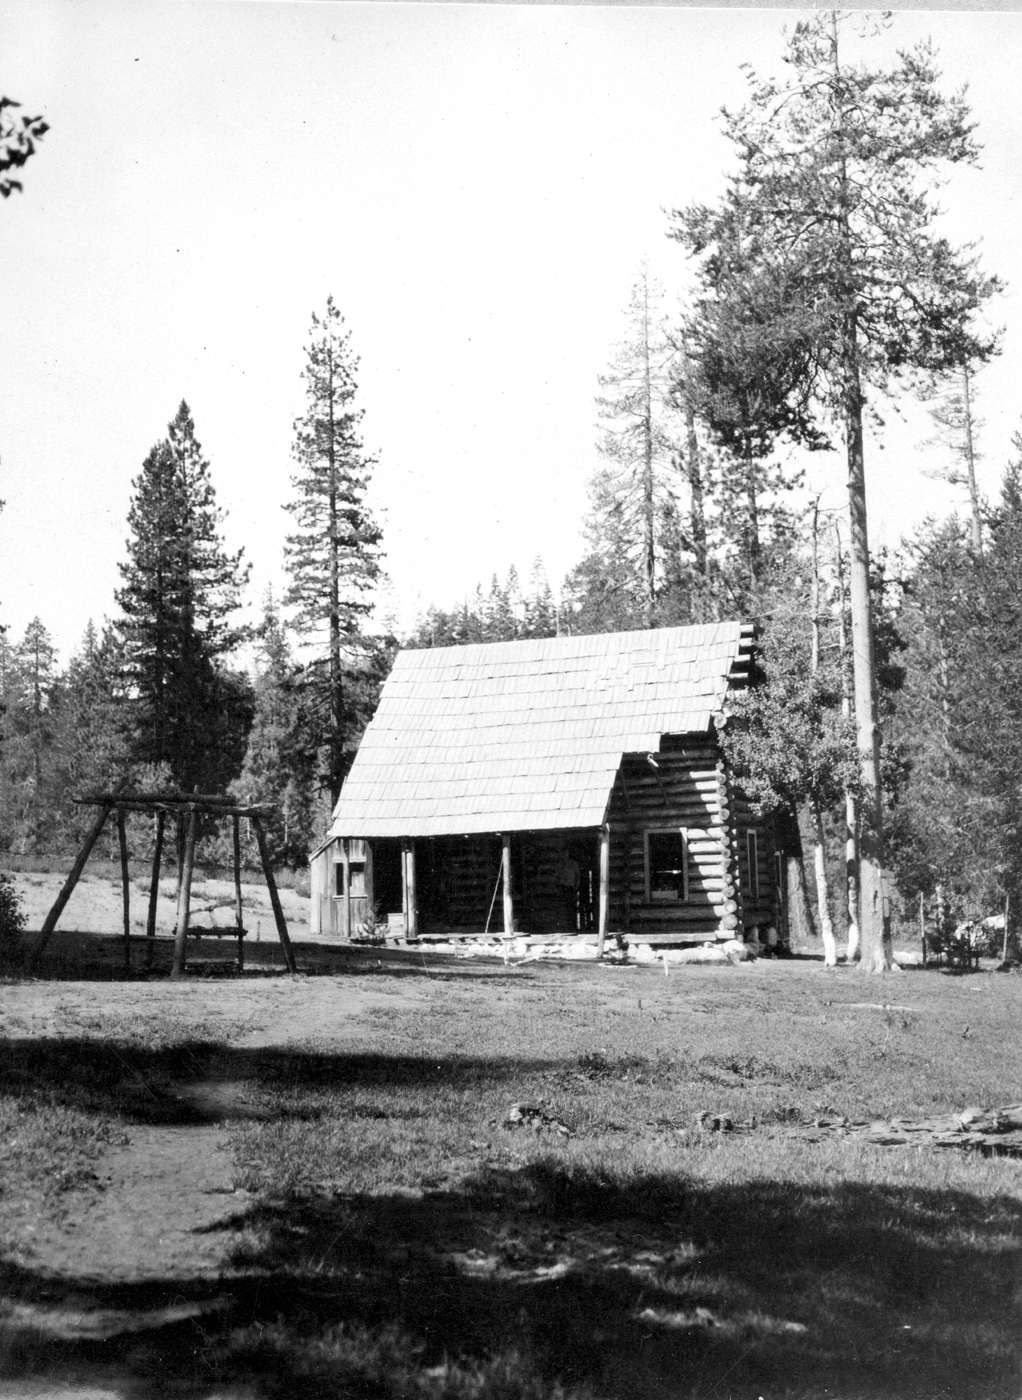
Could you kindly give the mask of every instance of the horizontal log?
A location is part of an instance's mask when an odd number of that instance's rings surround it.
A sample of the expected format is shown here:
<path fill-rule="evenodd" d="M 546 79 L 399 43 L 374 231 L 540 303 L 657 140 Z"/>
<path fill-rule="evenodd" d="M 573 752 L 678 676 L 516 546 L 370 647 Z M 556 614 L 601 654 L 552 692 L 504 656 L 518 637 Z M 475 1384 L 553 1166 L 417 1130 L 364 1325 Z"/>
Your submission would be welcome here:
<path fill-rule="evenodd" d="M 188 793 L 178 790 L 160 790 L 148 792 L 104 793 L 89 792 L 74 800 L 88 804 L 120 802 L 126 801 L 155 802 L 197 802 L 233 806 L 238 804 L 237 799 L 229 795 L 219 794 Z"/>
<path fill-rule="evenodd" d="M 736 902 L 712 903 L 706 901 L 673 905 L 639 904 L 633 901 L 629 906 L 633 918 L 639 918 L 653 922 L 688 922 L 710 918 L 722 918 L 737 913 Z M 727 908 L 728 904 L 736 907 Z"/>
<path fill-rule="evenodd" d="M 673 933 L 652 933 L 647 936 L 630 933 L 625 936 L 631 946 L 640 943 L 663 947 L 674 944 L 689 945 L 697 945 L 704 942 L 723 941 L 731 936 L 731 931 L 720 934 L 717 925 L 701 931 L 688 931 Z"/>
<path fill-rule="evenodd" d="M 210 803 L 201 798 L 166 800 L 87 797 L 71 799 L 77 805 L 110 806 L 125 812 L 136 812 L 151 815 L 162 812 L 169 814 L 197 811 L 206 815 L 221 817 L 233 816 L 246 817 L 269 815 L 275 810 L 271 804 L 245 805 L 225 805 L 221 803 Z"/>

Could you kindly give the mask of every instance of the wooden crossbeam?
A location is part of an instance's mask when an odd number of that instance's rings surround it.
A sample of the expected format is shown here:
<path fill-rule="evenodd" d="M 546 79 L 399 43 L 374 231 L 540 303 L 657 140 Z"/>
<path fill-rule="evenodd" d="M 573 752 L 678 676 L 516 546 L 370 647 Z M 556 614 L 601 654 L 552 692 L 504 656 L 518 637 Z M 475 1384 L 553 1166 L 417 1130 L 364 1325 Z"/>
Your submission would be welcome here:
<path fill-rule="evenodd" d="M 235 804 L 231 799 L 215 802 L 197 797 L 177 799 L 130 796 L 122 798 L 99 796 L 89 796 L 71 799 L 75 804 L 108 807 L 114 806 L 119 812 L 139 812 L 148 815 L 187 813 L 194 811 L 219 818 L 266 816 L 274 810 L 270 804 Z"/>

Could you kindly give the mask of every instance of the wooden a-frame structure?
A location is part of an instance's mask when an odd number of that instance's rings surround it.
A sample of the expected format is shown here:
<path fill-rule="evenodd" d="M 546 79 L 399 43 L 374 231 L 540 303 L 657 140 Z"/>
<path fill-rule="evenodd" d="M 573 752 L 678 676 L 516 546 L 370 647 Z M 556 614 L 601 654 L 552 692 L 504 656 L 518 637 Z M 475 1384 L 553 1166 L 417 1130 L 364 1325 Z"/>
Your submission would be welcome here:
<path fill-rule="evenodd" d="M 91 852 L 111 812 L 116 813 L 122 882 L 125 972 L 130 971 L 130 905 L 126 813 L 139 812 L 157 818 L 146 932 L 148 967 L 153 960 L 160 865 L 167 816 L 174 818 L 179 834 L 177 909 L 172 977 L 181 977 L 186 969 L 188 932 L 232 933 L 237 938 L 239 967 L 243 967 L 244 928 L 241 890 L 240 819 L 249 819 L 257 840 L 260 858 L 285 962 L 291 974 L 298 970 L 268 855 L 262 818 L 273 809 L 264 804 L 239 804 L 227 796 L 172 791 L 130 792 L 124 779 L 112 792 L 87 794 L 74 800 L 80 805 L 93 806 L 99 809 L 62 889 L 47 916 L 31 954 L 32 963 L 40 957 L 80 877 Z M 200 930 L 189 924 L 192 876 L 199 819 L 203 816 L 232 820 L 236 926 L 232 928 Z"/>

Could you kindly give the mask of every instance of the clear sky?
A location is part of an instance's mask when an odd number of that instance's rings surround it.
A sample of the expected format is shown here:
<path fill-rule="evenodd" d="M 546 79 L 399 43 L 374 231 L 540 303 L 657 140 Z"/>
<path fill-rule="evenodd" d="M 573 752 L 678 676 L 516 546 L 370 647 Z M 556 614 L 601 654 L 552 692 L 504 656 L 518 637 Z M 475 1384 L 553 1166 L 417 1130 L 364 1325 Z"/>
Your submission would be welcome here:
<path fill-rule="evenodd" d="M 429 601 L 448 606 L 513 563 L 526 578 L 538 553 L 554 586 L 580 555 L 586 481 L 595 464 L 597 377 L 608 361 L 635 273 L 643 257 L 670 290 L 683 286 L 686 272 L 663 210 L 717 195 L 729 154 L 715 114 L 743 97 L 742 61 L 776 72 L 792 10 L 326 3 L 170 3 L 166 0 L 0 0 L 0 90 L 46 116 L 53 128 L 24 172 L 25 190 L 0 206 L 3 350 L 0 416 L 0 616 L 16 638 L 38 613 L 66 656 L 91 619 L 112 615 L 132 480 L 183 398 L 188 399 L 227 519 L 227 539 L 253 562 L 253 602 L 269 582 L 279 587 L 292 422 L 303 406 L 300 376 L 310 316 L 332 293 L 354 335 L 366 442 L 379 456 L 372 496 L 383 519 L 393 610 L 406 626 Z M 960 12 L 900 14 L 880 47 L 934 36 L 949 88 L 969 83 L 985 168 L 958 174 L 942 195 L 954 237 L 981 239 L 984 263 L 1011 284 L 994 314 L 1006 328 L 1003 354 L 980 378 L 984 488 L 994 490 L 1022 412 L 1019 73 L 1022 69 L 1022 15 Z M 954 493 L 925 478 L 924 425 L 890 413 L 870 446 L 868 480 L 874 539 L 891 543 L 927 513 L 948 509 Z M 813 483 L 835 507 L 844 496 L 838 455 L 814 462 Z"/>

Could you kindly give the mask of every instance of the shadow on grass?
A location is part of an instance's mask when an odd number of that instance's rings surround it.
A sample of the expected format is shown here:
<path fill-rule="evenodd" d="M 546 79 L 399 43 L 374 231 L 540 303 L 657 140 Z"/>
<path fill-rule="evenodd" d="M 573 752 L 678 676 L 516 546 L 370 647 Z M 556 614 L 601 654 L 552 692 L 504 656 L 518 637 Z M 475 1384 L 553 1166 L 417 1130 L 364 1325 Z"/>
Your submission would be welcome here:
<path fill-rule="evenodd" d="M 29 973 L 34 981 L 125 981 L 166 980 L 170 975 L 173 956 L 173 939 L 162 934 L 150 948 L 144 936 L 131 936 L 131 972 L 125 971 L 123 939 L 117 935 L 58 929 L 52 936 L 42 956 L 34 961 L 32 953 L 38 933 L 24 934 L 17 954 L 9 954 L 2 973 L 15 978 Z M 402 949 L 372 945 L 342 945 L 291 939 L 300 973 L 304 976 L 372 975 L 385 974 L 389 979 L 488 980 L 510 975 L 519 980 L 534 974 L 534 968 L 509 973 L 499 953 L 466 957 L 413 948 Z M 280 944 L 273 940 L 245 940 L 245 971 L 238 971 L 234 939 L 226 928 L 222 937 L 189 938 L 187 976 L 250 980 L 288 974 Z"/>
<path fill-rule="evenodd" d="M 350 1052 L 320 1053 L 271 1047 L 246 1049 L 195 1039 L 155 1050 L 132 1043 L 90 1038 L 0 1039 L 0 1094 L 11 1098 L 118 1118 L 127 1123 L 182 1125 L 270 1116 L 262 1110 L 246 1111 L 229 1099 L 221 1100 L 214 1091 L 220 1086 L 263 1088 L 278 1091 L 320 1087 L 332 1090 L 363 1088 L 429 1090 L 452 1088 L 468 1092 L 520 1081 L 525 1075 L 546 1073 L 555 1067 L 554 1060 L 461 1056 L 433 1057 Z M 272 1117 L 316 1118 L 321 1111 L 315 1106 L 284 1110 L 276 1103 Z M 189 1092 L 196 1087 L 210 1092 L 199 1099 Z"/>
<path fill-rule="evenodd" d="M 745 1187 L 687 1184 L 682 1177 L 640 1177 L 627 1186 L 547 1162 L 516 1171 L 484 1171 L 460 1190 L 418 1196 L 309 1196 L 254 1206 L 234 1220 L 233 1271 L 218 1283 L 175 1281 L 105 1287 L 79 1279 L 44 1279 L 9 1265 L 0 1277 L 3 1293 L 24 1309 L 104 1310 L 139 1314 L 137 1329 L 107 1338 L 66 1338 L 26 1325 L 6 1329 L 0 1368 L 8 1375 L 117 1376 L 119 1395 L 141 1397 L 208 1394 L 211 1386 L 252 1386 L 255 1394 L 297 1400 L 323 1396 L 448 1397 L 600 1396 L 623 1400 L 665 1397 L 841 1396 L 843 1400 L 933 1400 L 936 1396 L 990 1400 L 1017 1395 L 1016 1323 L 1009 1301 L 1016 1285 L 1022 1205 L 1010 1199 L 981 1200 L 959 1192 L 864 1186 L 803 1187 L 762 1181 Z M 195 1317 L 167 1321 L 158 1311 L 169 1304 L 191 1306 Z"/>

